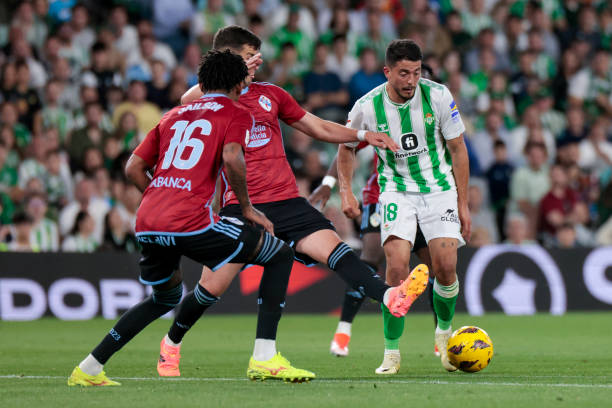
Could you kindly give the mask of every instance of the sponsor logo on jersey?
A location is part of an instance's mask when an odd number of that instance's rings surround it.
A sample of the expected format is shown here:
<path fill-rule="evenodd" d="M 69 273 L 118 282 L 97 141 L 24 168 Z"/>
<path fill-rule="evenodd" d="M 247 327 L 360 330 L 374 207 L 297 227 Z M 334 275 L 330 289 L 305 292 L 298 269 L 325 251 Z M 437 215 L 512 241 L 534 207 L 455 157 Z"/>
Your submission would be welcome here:
<path fill-rule="evenodd" d="M 248 129 L 246 130 L 245 139 L 245 145 L 248 146 L 250 139 L 250 133 Z"/>
<path fill-rule="evenodd" d="M 247 147 L 251 148 L 260 147 L 265 145 L 269 143 L 271 139 L 271 137 L 267 130 L 269 129 L 264 125 L 255 125 L 252 129 Z"/>
<path fill-rule="evenodd" d="M 416 134 L 412 133 L 407 133 L 400 136 L 400 142 L 403 149 L 408 151 L 416 149 L 418 146 L 418 138 Z"/>
<path fill-rule="evenodd" d="M 460 115 L 456 104 L 454 100 L 453 100 L 449 106 L 450 106 L 451 112 L 451 117 L 453 121 L 454 122 L 458 122 L 460 119 Z"/>
<path fill-rule="evenodd" d="M 456 223 L 459 224 L 458 214 L 457 216 L 455 209 L 447 209 L 443 215 L 441 217 L 441 221 L 448 222 Z"/>
<path fill-rule="evenodd" d="M 375 228 L 379 227 L 381 223 L 381 217 L 379 213 L 377 212 L 371 215 L 369 219 L 370 225 Z"/>
<path fill-rule="evenodd" d="M 378 124 L 377 127 L 379 132 L 388 132 L 388 126 L 385 122 L 384 124 Z"/>
<path fill-rule="evenodd" d="M 262 108 L 268 112 L 270 112 L 272 108 L 272 104 L 269 98 L 263 95 L 262 94 L 259 98 L 259 103 Z"/>
<path fill-rule="evenodd" d="M 402 159 L 414 156 L 417 156 L 426 153 L 430 152 L 429 151 L 427 147 L 423 147 L 423 148 L 402 153 L 396 152 L 394 155 L 395 159 Z"/>
<path fill-rule="evenodd" d="M 215 112 L 223 108 L 225 106 L 218 103 L 217 102 L 211 101 L 212 102 L 199 103 L 201 102 L 190 104 L 182 108 L 178 111 L 178 114 L 181 114 L 187 111 L 201 110 L 205 110 L 205 109 L 214 111 Z"/>
<path fill-rule="evenodd" d="M 154 187 L 156 188 L 161 187 L 174 188 L 191 191 L 191 180 L 187 180 L 183 178 L 175 177 L 171 177 L 173 176 L 167 177 L 159 176 L 150 183 L 150 187 Z"/>
<path fill-rule="evenodd" d="M 432 114 L 431 113 L 427 113 L 425 116 L 425 121 L 427 125 L 432 125 L 434 121 L 434 118 Z"/>

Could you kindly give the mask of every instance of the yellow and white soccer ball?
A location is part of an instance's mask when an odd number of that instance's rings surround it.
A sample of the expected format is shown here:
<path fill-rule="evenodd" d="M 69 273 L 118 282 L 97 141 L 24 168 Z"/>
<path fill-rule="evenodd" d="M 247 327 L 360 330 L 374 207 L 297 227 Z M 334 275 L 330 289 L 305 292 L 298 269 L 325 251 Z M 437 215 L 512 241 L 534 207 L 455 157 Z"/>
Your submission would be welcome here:
<path fill-rule="evenodd" d="M 459 369 L 465 372 L 477 372 L 487 367 L 494 354 L 492 341 L 486 332 L 482 329 L 475 326 L 464 326 L 454 331 L 449 340 L 447 350 L 450 363 Z"/>

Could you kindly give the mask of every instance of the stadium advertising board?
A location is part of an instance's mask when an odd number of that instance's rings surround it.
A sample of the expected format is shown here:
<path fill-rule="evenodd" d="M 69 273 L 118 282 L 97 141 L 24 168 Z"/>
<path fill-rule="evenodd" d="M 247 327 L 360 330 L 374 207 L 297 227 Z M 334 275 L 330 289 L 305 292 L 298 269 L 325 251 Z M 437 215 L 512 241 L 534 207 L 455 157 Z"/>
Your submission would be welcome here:
<path fill-rule="evenodd" d="M 520 315 L 547 312 L 558 315 L 570 310 L 612 310 L 612 247 L 549 251 L 537 246 L 512 246 L 501 245 L 485 247 L 478 250 L 466 248 L 459 252 L 458 270 L 462 287 L 457 309 L 476 315 L 499 310 L 511 315 Z M 98 316 L 114 319 L 129 307 L 143 299 L 151 290 L 138 282 L 138 256 L 121 253 L 75 254 L 40 254 L 0 253 L 0 319 L 5 320 L 34 320 L 48 315 L 67 320 L 87 319 Z M 323 267 L 308 268 L 296 262 L 290 281 L 286 312 L 291 313 L 331 313 L 339 310 L 345 285 L 334 273 Z M 211 309 L 210 313 L 255 313 L 258 287 L 262 272 L 261 267 L 251 267 L 242 272 L 215 307 Z M 186 259 L 182 266 L 186 288 L 192 289 L 199 277 L 200 266 Z M 412 306 L 415 311 L 429 310 L 424 296 Z M 380 310 L 374 303 L 365 307 L 372 311 Z"/>

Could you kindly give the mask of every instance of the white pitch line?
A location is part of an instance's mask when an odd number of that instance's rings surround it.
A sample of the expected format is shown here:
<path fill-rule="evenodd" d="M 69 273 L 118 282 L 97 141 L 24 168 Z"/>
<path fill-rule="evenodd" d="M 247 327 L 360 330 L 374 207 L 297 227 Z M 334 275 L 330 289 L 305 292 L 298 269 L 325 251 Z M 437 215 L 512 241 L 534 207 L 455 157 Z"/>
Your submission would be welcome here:
<path fill-rule="evenodd" d="M 517 387 L 535 387 L 576 388 L 603 388 L 607 389 L 612 388 L 612 384 L 589 384 L 555 383 L 531 383 L 509 382 L 494 382 L 486 381 L 482 382 L 431 380 L 390 379 L 386 380 L 364 379 L 316 379 L 312 382 L 319 383 L 341 383 L 388 384 L 407 384 L 430 385 L 492 386 Z M 146 377 L 111 377 L 117 380 L 167 382 L 192 382 L 196 381 L 223 382 L 244 382 L 249 380 L 245 378 L 201 377 L 162 378 Z M 0 375 L 0 379 L 64 379 L 68 378 L 64 376 L 41 376 L 29 375 L 25 376 L 17 375 Z"/>

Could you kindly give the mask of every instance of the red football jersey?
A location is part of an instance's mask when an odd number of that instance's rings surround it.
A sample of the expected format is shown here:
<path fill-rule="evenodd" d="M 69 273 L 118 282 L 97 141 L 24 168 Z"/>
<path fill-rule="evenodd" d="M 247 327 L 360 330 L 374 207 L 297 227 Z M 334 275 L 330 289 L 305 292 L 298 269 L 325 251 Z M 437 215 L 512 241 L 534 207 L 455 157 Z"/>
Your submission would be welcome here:
<path fill-rule="evenodd" d="M 372 173 L 368 179 L 366 184 L 362 190 L 362 202 L 363 206 L 365 206 L 378 203 L 380 192 L 378 181 L 378 174 L 376 166 L 377 166 L 378 157 L 375 153 L 372 163 Z M 370 145 L 365 142 L 361 142 L 357 147 L 357 151 L 358 151 Z"/>
<path fill-rule="evenodd" d="M 281 88 L 271 84 L 255 82 L 250 84 L 246 92 L 241 95 L 238 103 L 253 115 L 255 122 L 249 143 L 246 148 L 245 157 L 247 168 L 247 184 L 249 196 L 252 203 L 265 203 L 285 200 L 298 197 L 299 194 L 294 174 L 286 158 L 280 126 L 279 119 L 290 125 L 304 117 L 306 111 L 300 107 L 293 97 Z M 224 176 L 223 182 L 224 188 L 222 206 L 239 203 Z"/>
<path fill-rule="evenodd" d="M 133 151 L 151 167 L 156 166 L 152 181 L 145 191 L 137 213 L 136 232 L 164 232 L 179 233 L 200 231 L 219 218 L 212 212 L 211 201 L 215 191 L 216 182 L 222 166 L 222 153 L 224 145 L 230 143 L 239 143 L 244 148 L 248 142 L 253 124 L 252 116 L 228 97 L 218 94 L 207 94 L 192 103 L 174 108 L 165 115 L 157 126 L 151 130 L 143 142 Z"/>

